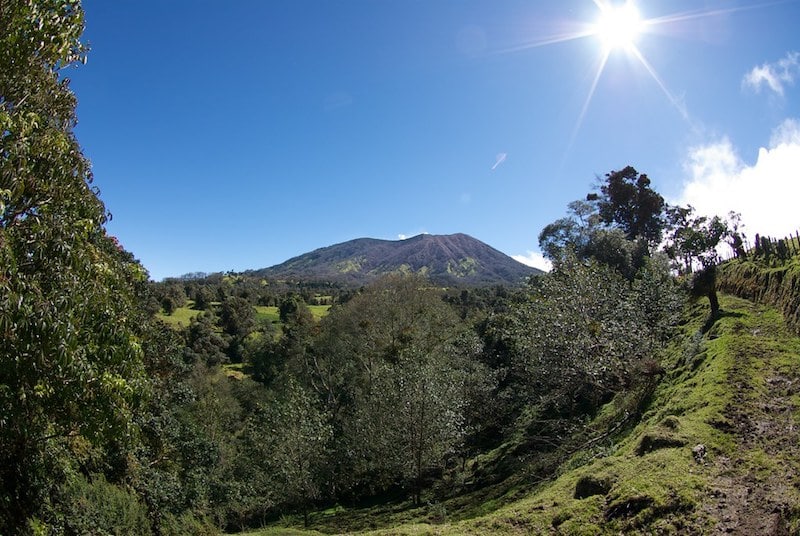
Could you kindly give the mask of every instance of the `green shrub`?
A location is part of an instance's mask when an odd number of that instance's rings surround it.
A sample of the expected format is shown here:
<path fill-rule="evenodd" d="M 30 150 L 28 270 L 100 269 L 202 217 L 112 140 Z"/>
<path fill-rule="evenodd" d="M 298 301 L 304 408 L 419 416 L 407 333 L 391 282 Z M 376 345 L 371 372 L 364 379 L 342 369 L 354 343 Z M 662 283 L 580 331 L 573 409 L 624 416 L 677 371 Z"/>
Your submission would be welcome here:
<path fill-rule="evenodd" d="M 209 520 L 205 518 L 199 518 L 189 512 L 185 512 L 179 516 L 175 516 L 171 514 L 164 515 L 160 527 L 160 532 L 162 536 L 214 536 L 220 534 L 219 529 Z"/>
<path fill-rule="evenodd" d="M 110 483 L 101 475 L 93 475 L 90 480 L 79 475 L 65 490 L 63 515 L 66 532 L 73 534 L 145 535 L 152 534 L 145 506 L 132 491 Z"/>

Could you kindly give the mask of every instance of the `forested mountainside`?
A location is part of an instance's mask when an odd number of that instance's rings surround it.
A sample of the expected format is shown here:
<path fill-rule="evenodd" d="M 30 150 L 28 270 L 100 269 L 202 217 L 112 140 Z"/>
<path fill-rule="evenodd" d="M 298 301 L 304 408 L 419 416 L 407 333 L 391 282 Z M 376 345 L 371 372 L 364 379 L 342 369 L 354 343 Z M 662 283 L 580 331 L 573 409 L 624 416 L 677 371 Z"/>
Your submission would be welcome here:
<path fill-rule="evenodd" d="M 525 283 L 527 278 L 542 271 L 524 265 L 482 242 L 465 234 L 439 235 L 422 234 L 411 238 L 396 241 L 362 238 L 318 249 L 291 259 L 273 267 L 254 271 L 253 275 L 275 279 L 318 281 L 331 281 L 352 286 L 362 286 L 384 275 L 398 273 L 409 273 L 422 275 L 439 285 L 456 285 L 460 286 L 495 285 L 518 286 Z"/>

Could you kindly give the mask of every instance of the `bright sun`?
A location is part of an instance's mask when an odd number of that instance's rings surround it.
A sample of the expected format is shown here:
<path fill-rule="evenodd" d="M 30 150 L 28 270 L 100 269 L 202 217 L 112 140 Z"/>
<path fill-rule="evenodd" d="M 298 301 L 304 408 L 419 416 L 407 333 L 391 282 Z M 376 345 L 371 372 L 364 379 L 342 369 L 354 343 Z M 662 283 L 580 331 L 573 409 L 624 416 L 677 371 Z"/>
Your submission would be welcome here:
<path fill-rule="evenodd" d="M 624 4 L 615 6 L 608 4 L 600 6 L 601 10 L 600 16 L 594 27 L 594 33 L 601 41 L 606 51 L 610 52 L 617 49 L 621 49 L 629 51 L 634 48 L 636 39 L 641 32 L 644 24 L 636 7 L 630 1 Z"/>

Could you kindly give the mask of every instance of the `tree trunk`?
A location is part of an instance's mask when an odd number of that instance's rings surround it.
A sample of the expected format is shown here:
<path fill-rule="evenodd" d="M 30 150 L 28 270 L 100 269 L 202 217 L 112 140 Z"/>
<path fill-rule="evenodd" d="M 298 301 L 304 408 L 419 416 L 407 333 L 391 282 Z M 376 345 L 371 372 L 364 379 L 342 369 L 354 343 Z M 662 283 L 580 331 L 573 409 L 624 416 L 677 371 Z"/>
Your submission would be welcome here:
<path fill-rule="evenodd" d="M 719 302 L 716 291 L 713 286 L 709 291 L 707 295 L 710 305 L 711 311 L 710 315 L 712 319 L 716 320 L 719 316 L 720 307 Z"/>

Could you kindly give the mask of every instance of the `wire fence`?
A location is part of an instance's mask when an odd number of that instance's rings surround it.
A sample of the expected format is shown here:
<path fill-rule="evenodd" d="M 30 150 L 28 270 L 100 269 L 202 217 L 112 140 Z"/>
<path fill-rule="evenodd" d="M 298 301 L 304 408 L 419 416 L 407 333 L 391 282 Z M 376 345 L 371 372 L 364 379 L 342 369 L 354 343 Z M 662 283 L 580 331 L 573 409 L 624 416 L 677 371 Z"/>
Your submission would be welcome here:
<path fill-rule="evenodd" d="M 724 252 L 720 254 L 720 261 L 723 262 L 736 258 L 751 258 L 762 259 L 766 261 L 786 261 L 796 256 L 800 256 L 800 231 L 796 230 L 791 234 L 782 238 L 775 238 L 767 236 L 762 236 L 756 233 L 752 245 L 746 237 L 742 242 L 740 247 L 733 246 L 729 248 L 725 248 Z"/>

